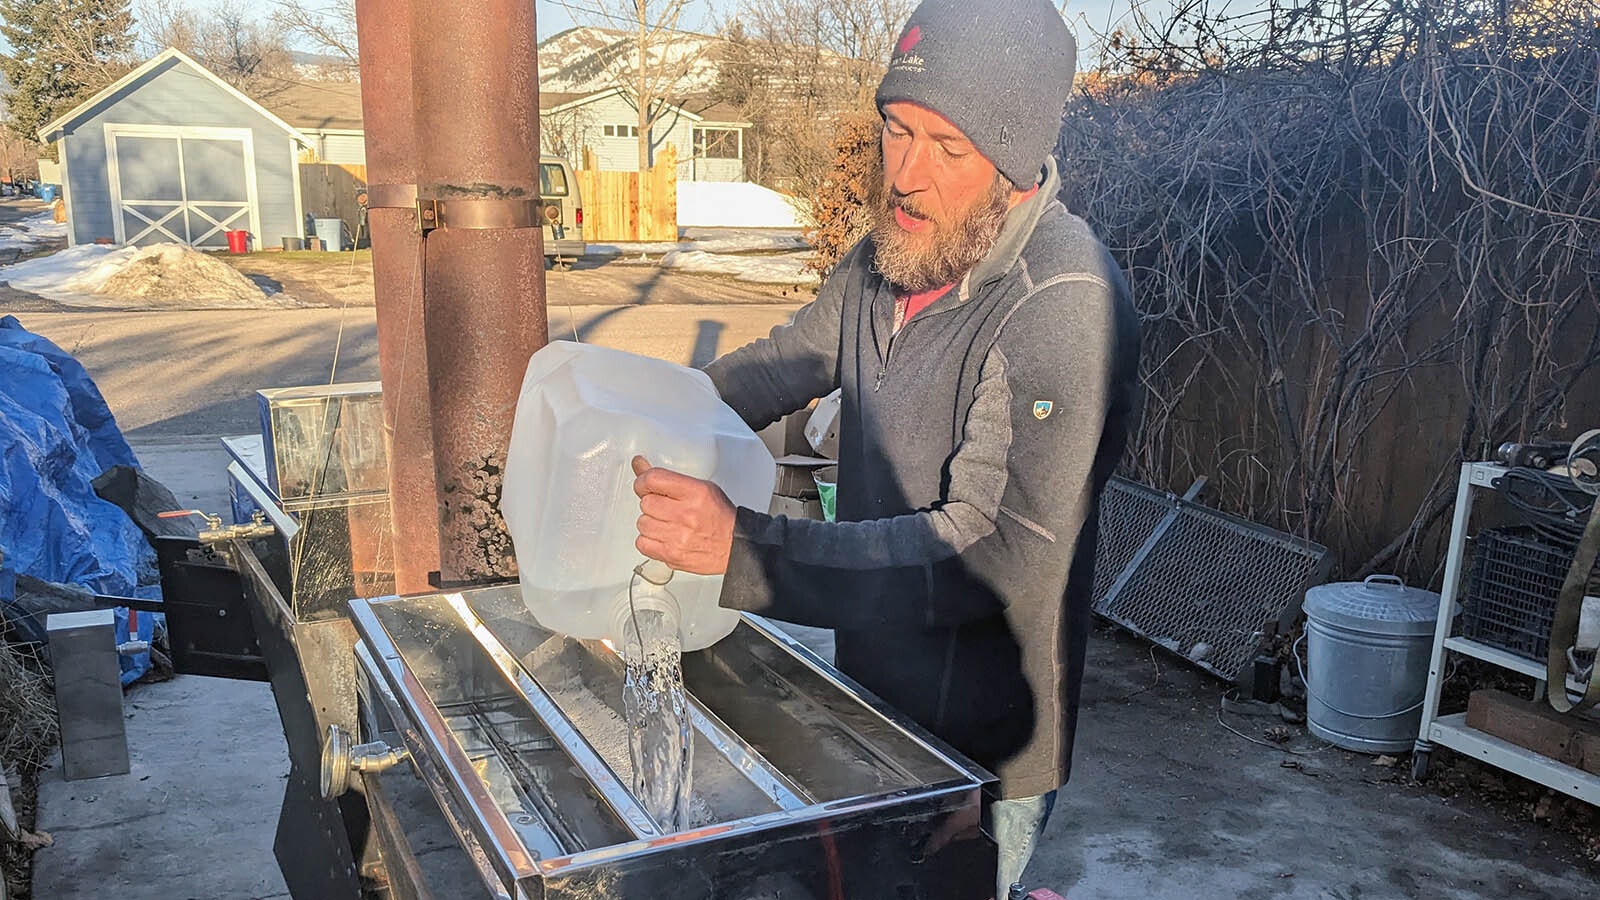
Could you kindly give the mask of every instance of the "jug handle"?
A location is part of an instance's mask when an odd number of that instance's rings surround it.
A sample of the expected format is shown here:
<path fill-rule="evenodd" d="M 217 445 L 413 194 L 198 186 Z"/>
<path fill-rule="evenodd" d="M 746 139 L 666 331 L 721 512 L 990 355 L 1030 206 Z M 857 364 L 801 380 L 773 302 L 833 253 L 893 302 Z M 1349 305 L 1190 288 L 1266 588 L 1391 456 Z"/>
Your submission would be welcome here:
<path fill-rule="evenodd" d="M 647 559 L 634 568 L 634 574 L 648 583 L 657 587 L 665 586 L 671 581 L 675 573 L 671 567 L 660 561 Z"/>

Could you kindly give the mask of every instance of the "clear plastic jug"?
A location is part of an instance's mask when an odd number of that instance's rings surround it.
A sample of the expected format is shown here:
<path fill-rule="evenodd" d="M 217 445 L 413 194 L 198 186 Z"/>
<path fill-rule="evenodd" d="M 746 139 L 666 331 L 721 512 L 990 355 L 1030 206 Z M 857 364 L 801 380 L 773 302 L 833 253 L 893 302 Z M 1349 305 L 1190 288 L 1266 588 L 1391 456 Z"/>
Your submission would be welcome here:
<path fill-rule="evenodd" d="M 635 546 L 640 505 L 633 489 L 632 457 L 642 455 L 653 464 L 717 483 L 735 505 L 764 511 L 769 506 L 776 474 L 774 461 L 761 439 L 722 401 L 709 378 L 700 371 L 620 351 L 570 342 L 552 342 L 533 355 L 523 380 L 507 461 L 501 506 L 515 549 L 525 604 L 544 627 L 579 638 L 610 639 L 619 651 L 642 612 L 676 621 L 683 651 L 702 649 L 725 637 L 737 625 L 738 613 L 718 606 L 722 577 L 672 573 L 657 562 L 638 570 L 645 559 Z"/>

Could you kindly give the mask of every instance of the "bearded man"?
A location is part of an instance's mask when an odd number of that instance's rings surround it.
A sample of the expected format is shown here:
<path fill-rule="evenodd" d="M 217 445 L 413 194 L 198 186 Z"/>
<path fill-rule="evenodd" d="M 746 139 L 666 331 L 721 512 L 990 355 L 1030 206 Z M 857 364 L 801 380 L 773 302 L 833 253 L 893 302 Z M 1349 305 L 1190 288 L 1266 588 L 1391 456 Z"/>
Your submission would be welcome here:
<path fill-rule="evenodd" d="M 907 21 L 875 98 L 882 118 L 883 177 L 870 236 L 855 246 L 793 321 L 707 368 L 723 399 L 756 429 L 842 389 L 836 523 L 790 519 L 732 506 L 714 485 L 635 460 L 641 553 L 687 572 L 725 575 L 721 605 L 836 631 L 839 669 L 999 777 L 989 830 L 1000 847 L 997 898 L 1019 880 L 1059 788 L 1068 778 L 1090 618 L 1098 498 L 1124 447 L 1136 380 L 1137 322 L 1123 275 L 1085 223 L 1062 207 L 1053 153 L 1074 74 L 1074 40 L 1049 0 L 925 0 Z"/>

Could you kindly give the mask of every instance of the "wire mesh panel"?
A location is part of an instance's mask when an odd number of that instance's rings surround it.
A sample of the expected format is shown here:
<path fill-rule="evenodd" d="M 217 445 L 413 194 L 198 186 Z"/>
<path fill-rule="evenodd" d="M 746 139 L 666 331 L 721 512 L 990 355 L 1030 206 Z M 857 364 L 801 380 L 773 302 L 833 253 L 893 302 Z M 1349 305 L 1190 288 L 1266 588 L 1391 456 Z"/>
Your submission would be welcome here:
<path fill-rule="evenodd" d="M 1326 548 L 1192 503 L 1165 499 L 1175 515 L 1143 555 L 1130 561 L 1133 568 L 1119 590 L 1097 601 L 1096 611 L 1226 679 L 1235 679 L 1251 661 L 1265 632 L 1274 629 L 1291 609 L 1296 609 L 1307 587 L 1325 577 L 1329 561 Z M 1105 574 L 1109 588 L 1122 573 L 1120 569 Z"/>
<path fill-rule="evenodd" d="M 1101 495 L 1095 565 L 1094 605 L 1097 611 L 1120 574 L 1131 562 L 1162 519 L 1176 503 L 1176 498 L 1141 484 L 1114 476 Z"/>

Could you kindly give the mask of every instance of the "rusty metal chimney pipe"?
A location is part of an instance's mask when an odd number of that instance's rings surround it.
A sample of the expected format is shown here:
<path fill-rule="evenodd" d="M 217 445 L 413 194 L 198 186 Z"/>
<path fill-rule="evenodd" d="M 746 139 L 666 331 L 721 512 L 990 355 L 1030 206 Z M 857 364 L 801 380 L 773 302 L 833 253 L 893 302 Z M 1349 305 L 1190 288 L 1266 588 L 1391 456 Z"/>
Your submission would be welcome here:
<path fill-rule="evenodd" d="M 443 225 L 426 234 L 423 249 L 424 313 L 439 512 L 440 582 L 450 586 L 481 584 L 516 575 L 511 543 L 498 507 L 503 471 L 522 376 L 530 355 L 548 341 L 542 235 L 537 221 L 539 164 L 537 54 L 534 4 L 529 0 L 481 0 L 471 3 L 413 0 L 411 5 L 412 71 L 419 198 L 443 203 Z M 474 227 L 450 227 L 450 221 L 475 222 Z"/>
<path fill-rule="evenodd" d="M 381 0 L 356 0 L 369 195 L 379 198 L 367 211 L 372 246 L 380 374 L 383 386 L 397 593 L 407 594 L 429 590 L 428 574 L 439 567 L 438 519 L 421 276 L 422 240 L 415 207 L 401 205 L 417 181 L 416 137 L 412 91 L 412 41 L 410 9 Z"/>

